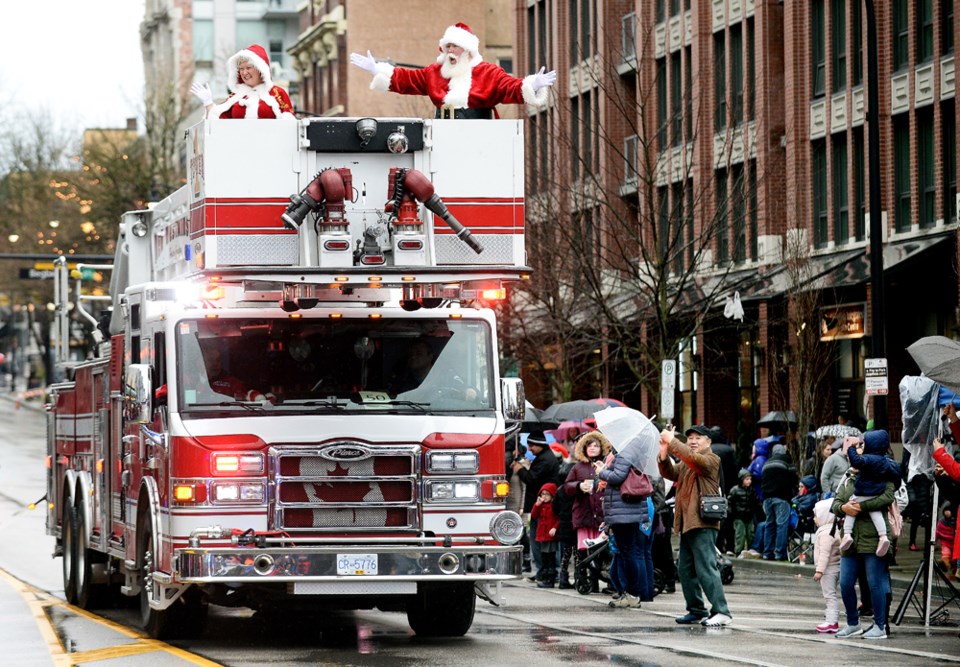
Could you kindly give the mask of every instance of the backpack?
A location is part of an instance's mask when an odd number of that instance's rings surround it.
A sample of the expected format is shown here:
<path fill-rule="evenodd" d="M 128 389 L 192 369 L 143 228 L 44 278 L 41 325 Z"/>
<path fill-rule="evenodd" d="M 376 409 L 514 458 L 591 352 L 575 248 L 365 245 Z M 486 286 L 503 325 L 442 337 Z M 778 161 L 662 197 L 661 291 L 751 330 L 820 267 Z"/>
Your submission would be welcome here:
<path fill-rule="evenodd" d="M 903 507 L 901 507 L 901 503 L 907 495 L 906 485 L 901 481 L 895 493 L 895 501 L 889 506 L 888 513 L 888 521 L 890 525 L 890 538 L 895 540 L 899 538 L 902 532 L 903 522 L 902 509 L 906 509 L 907 503 L 903 503 Z"/>

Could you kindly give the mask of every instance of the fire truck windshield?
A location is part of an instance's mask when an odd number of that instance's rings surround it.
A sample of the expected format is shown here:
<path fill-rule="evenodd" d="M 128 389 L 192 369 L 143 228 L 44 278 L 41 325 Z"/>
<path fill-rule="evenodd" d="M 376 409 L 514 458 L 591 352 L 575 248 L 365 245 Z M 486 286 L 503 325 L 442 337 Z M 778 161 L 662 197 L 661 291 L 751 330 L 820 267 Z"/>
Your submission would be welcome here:
<path fill-rule="evenodd" d="M 491 331 L 486 321 L 438 319 L 341 319 L 218 318 L 179 321 L 176 330 L 178 409 L 187 417 L 271 414 L 310 414 L 340 412 L 380 412 L 401 413 L 493 411 L 494 400 Z"/>

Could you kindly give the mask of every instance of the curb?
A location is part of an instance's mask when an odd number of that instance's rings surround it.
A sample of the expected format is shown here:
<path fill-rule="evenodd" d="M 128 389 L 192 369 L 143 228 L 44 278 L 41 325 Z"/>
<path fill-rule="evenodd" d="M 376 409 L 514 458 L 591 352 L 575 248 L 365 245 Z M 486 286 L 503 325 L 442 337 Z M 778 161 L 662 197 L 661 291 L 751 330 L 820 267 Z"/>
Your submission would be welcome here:
<path fill-rule="evenodd" d="M 749 558 L 730 558 L 735 569 L 739 568 L 800 576 L 809 576 L 811 580 L 815 571 L 813 565 L 805 565 Z M 908 566 L 897 565 L 890 568 L 891 580 L 893 590 L 906 590 L 911 582 L 916 571 Z"/>

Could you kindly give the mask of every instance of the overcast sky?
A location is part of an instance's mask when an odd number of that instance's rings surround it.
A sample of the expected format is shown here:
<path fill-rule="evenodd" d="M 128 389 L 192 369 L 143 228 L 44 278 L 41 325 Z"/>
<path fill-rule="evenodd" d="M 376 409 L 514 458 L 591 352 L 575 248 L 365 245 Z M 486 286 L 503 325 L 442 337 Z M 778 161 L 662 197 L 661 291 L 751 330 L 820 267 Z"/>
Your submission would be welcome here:
<path fill-rule="evenodd" d="M 125 127 L 126 118 L 142 116 L 143 70 L 138 27 L 144 16 L 144 0 L 17 0 L 4 2 L 0 31 L 0 88 L 4 102 L 2 113 L 16 117 L 46 111 L 65 129 L 82 129 L 90 127 Z"/>

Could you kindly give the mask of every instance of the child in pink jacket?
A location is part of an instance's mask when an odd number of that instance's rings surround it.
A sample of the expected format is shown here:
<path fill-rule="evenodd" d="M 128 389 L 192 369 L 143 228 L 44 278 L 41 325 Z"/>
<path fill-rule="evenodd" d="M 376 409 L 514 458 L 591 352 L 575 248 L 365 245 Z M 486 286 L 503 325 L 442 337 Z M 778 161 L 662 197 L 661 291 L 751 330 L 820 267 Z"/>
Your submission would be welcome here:
<path fill-rule="evenodd" d="M 819 582 L 826 605 L 825 621 L 815 627 L 818 633 L 834 633 L 838 632 L 839 611 L 837 591 L 840 571 L 840 538 L 835 527 L 836 518 L 831 511 L 832 499 L 825 499 L 817 502 L 814 507 L 814 519 L 817 526 L 814 545 L 814 561 L 815 569 L 814 580 Z"/>

